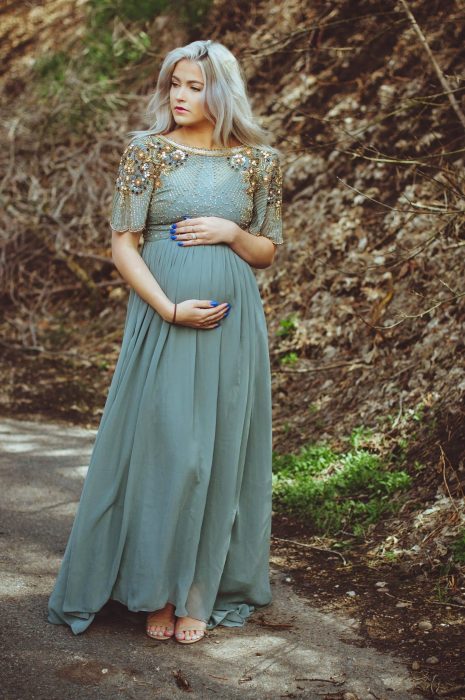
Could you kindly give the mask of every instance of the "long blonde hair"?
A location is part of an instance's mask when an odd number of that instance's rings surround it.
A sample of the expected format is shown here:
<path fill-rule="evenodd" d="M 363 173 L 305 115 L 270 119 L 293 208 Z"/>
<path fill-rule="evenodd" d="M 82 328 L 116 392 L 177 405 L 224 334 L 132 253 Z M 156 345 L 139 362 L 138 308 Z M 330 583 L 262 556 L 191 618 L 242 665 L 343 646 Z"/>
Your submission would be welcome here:
<path fill-rule="evenodd" d="M 197 61 L 205 81 L 204 100 L 204 110 L 207 118 L 214 126 L 213 141 L 227 148 L 232 136 L 245 145 L 256 146 L 266 145 L 270 150 L 276 150 L 268 145 L 271 139 L 270 134 L 258 124 L 252 112 L 247 93 L 245 76 L 235 56 L 223 44 L 210 40 L 198 40 L 184 46 L 171 50 L 164 59 L 157 81 L 156 89 L 147 106 L 147 115 L 150 121 L 154 116 L 154 122 L 149 129 L 129 132 L 135 136 L 163 134 L 173 131 L 177 126 L 172 114 L 170 104 L 170 91 L 172 75 L 176 65 L 182 59 Z"/>

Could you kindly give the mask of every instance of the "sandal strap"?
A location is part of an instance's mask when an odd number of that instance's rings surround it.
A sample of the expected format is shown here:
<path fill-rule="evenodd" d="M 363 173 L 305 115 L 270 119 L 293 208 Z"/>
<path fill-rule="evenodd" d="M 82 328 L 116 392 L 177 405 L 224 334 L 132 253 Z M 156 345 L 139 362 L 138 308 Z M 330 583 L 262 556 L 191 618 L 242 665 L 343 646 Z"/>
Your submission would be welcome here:
<path fill-rule="evenodd" d="M 175 623 L 175 620 L 167 618 L 160 618 L 156 619 L 152 619 L 152 620 L 147 619 L 146 624 L 147 627 L 158 626 L 170 626 L 174 627 Z"/>

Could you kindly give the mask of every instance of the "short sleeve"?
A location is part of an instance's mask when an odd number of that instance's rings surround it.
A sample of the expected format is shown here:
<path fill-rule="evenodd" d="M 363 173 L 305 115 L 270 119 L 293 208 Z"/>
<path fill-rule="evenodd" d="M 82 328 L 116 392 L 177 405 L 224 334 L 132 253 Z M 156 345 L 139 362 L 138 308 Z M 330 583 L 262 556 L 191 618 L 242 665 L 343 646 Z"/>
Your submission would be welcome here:
<path fill-rule="evenodd" d="M 278 155 L 269 151 L 261 151 L 257 186 L 254 193 L 253 215 L 251 223 L 248 229 L 250 233 L 267 237 L 278 245 L 283 243 L 282 228 L 282 171 Z"/>
<path fill-rule="evenodd" d="M 154 184 L 154 165 L 149 147 L 142 136 L 134 140 L 126 147 L 120 160 L 114 191 L 109 222 L 112 229 L 119 232 L 131 231 L 136 232 L 145 230 L 147 215 Z"/>

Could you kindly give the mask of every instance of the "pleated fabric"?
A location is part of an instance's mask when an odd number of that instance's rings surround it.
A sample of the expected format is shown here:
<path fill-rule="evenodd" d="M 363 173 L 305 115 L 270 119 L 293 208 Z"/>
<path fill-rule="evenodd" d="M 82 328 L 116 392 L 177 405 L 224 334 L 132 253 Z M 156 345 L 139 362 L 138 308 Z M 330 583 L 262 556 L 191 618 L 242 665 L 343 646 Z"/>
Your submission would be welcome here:
<path fill-rule="evenodd" d="M 69 625 L 75 634 L 83 633 L 109 598 L 123 603 L 130 611 L 150 611 L 162 608 L 168 601 L 175 605 L 175 615 L 206 620 L 208 630 L 219 624 L 240 627 L 254 610 L 271 602 L 269 571 L 272 478 L 271 463 L 271 391 L 267 328 L 256 279 L 250 266 L 226 244 L 181 247 L 167 238 L 144 243 L 141 255 L 171 301 L 195 298 L 229 302 L 233 309 L 217 329 L 201 330 L 170 324 L 131 290 L 122 346 L 61 567 L 48 606 L 48 622 Z"/>

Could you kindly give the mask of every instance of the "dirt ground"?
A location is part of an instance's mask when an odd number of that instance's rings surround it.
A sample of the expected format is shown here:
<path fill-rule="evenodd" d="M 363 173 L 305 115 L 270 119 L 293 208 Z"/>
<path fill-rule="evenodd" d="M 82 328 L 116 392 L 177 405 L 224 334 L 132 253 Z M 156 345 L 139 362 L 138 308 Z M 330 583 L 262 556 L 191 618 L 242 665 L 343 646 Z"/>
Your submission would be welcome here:
<path fill-rule="evenodd" d="M 80 494 L 95 431 L 53 423 L 4 419 L 1 423 L 2 524 L 1 589 L 3 615 L 0 630 L 2 641 L 0 681 L 4 700 L 91 698 L 177 698 L 189 691 L 191 698 L 320 698 L 348 700 L 404 700 L 425 697 L 421 689 L 425 675 L 417 632 L 409 630 L 405 636 L 417 639 L 415 652 L 422 659 L 419 672 L 412 673 L 410 659 L 401 648 L 396 651 L 391 632 L 384 641 L 380 632 L 385 608 L 381 604 L 370 628 L 358 600 L 370 586 L 368 573 L 362 586 L 361 575 L 341 574 L 340 565 L 324 552 L 294 555 L 292 545 L 274 539 L 271 566 L 273 603 L 255 612 L 243 628 L 214 628 L 201 643 L 183 646 L 173 640 L 158 642 L 144 635 L 145 613 L 132 613 L 116 601 L 108 601 L 86 633 L 75 637 L 67 627 L 51 625 L 46 619 L 47 602 L 65 547 Z M 432 636 L 422 632 L 429 656 L 436 650 Z M 333 569 L 333 587 L 339 588 L 330 605 L 328 577 Z M 401 623 L 408 630 L 412 611 Z M 348 589 L 354 589 L 356 597 L 347 596 Z M 274 537 L 284 537 L 283 526 Z"/>

